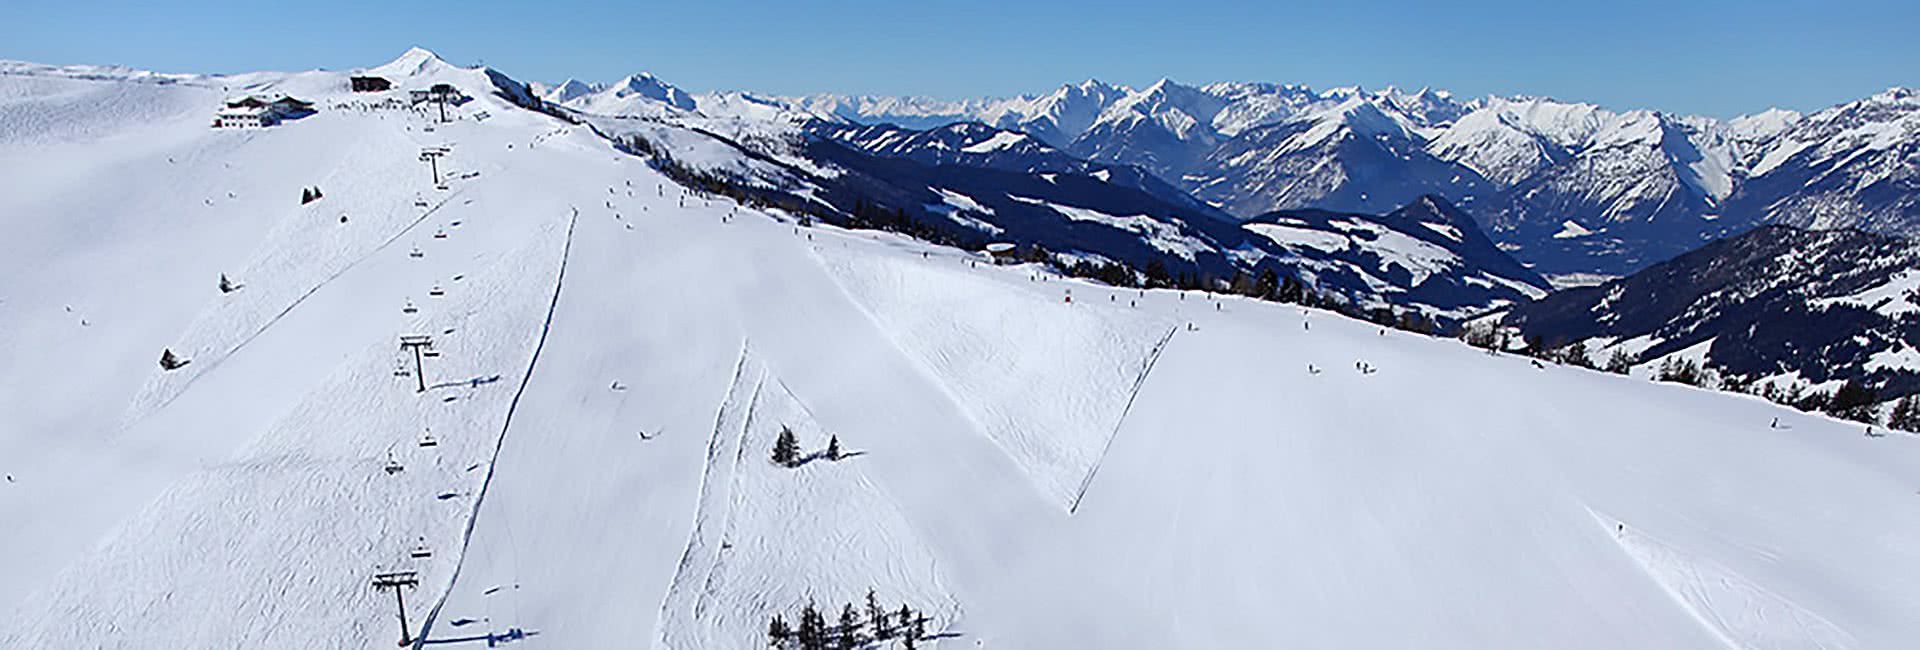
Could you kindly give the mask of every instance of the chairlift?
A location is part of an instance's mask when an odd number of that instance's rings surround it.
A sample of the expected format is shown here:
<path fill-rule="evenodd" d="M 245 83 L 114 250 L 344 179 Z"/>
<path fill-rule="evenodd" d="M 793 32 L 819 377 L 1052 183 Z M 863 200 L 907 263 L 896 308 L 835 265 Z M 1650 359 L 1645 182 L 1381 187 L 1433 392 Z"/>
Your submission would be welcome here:
<path fill-rule="evenodd" d="M 438 239 L 447 239 L 447 233 L 443 230 L 439 230 L 434 233 L 433 238 Z"/>
<path fill-rule="evenodd" d="M 409 251 L 409 256 L 413 258 L 422 258 L 425 254 L 416 246 Z"/>
<path fill-rule="evenodd" d="M 409 556 L 414 559 L 426 559 L 432 556 L 431 550 L 427 547 L 423 537 L 420 542 L 410 549 Z"/>
<path fill-rule="evenodd" d="M 430 291 L 428 295 L 437 297 L 446 295 L 444 289 L 438 285 L 434 285 Z"/>
<path fill-rule="evenodd" d="M 390 456 L 389 457 L 383 469 L 390 475 L 396 474 L 404 470 L 404 466 L 398 462 L 398 460 Z"/>
<path fill-rule="evenodd" d="M 436 358 L 441 355 L 437 349 L 428 348 L 422 351 L 422 355 L 427 358 Z"/>
<path fill-rule="evenodd" d="M 417 306 L 409 299 L 403 307 L 403 313 L 412 314 L 419 312 Z"/>

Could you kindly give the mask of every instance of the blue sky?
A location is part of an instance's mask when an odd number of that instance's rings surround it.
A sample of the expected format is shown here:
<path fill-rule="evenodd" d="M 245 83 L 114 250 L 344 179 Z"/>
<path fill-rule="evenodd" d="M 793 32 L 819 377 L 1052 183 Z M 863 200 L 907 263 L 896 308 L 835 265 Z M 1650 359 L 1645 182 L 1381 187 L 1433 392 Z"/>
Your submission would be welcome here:
<path fill-rule="evenodd" d="M 0 57 L 54 63 L 110 63 L 167 71 L 347 68 L 378 64 L 417 43 L 461 64 L 483 62 L 522 79 L 609 81 L 645 69 L 688 90 L 743 89 L 782 94 L 833 92 L 959 97 L 1043 92 L 1061 83 L 1090 78 L 1140 86 L 1164 76 L 1188 83 L 1249 79 L 1333 87 L 1431 86 L 1470 96 L 1492 93 L 1545 95 L 1621 108 L 1649 108 L 1726 117 L 1776 106 L 1812 110 L 1898 85 L 1920 86 L 1920 2 L 1874 0 L 1827 2 L 1765 0 L 1680 2 L 1610 1 L 1575 2 L 1492 0 L 1461 4 L 1367 0 L 1317 3 L 1093 0 L 1048 2 L 946 1 L 749 2 L 732 0 L 609 3 L 404 0 L 388 2 L 276 2 L 8 0 L 0 26 Z"/>

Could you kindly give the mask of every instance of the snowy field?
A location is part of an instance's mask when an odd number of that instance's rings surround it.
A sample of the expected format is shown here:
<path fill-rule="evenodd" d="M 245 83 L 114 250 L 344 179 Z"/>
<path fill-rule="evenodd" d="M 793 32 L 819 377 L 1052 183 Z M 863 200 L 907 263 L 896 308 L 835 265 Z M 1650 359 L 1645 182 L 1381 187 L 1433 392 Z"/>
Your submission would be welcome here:
<path fill-rule="evenodd" d="M 0 647 L 392 648 L 400 633 L 392 594 L 370 586 L 377 571 L 416 571 L 420 585 L 405 593 L 409 635 L 446 648 L 762 648 L 767 617 L 816 601 L 830 618 L 868 592 L 926 613 L 940 648 L 1907 648 L 1920 633 L 1920 442 L 1743 397 L 1507 358 L 1306 309 L 1193 293 L 1109 289 L 876 233 L 807 227 L 685 192 L 586 129 L 518 109 L 493 96 L 486 75 L 414 52 L 382 70 L 406 89 L 446 80 L 475 97 L 437 125 L 426 111 L 347 109 L 344 74 L 83 78 L 20 65 L 0 77 L 0 175 L 16 180 L 0 203 L 0 519 Z M 319 114 L 265 130 L 209 130 L 211 111 L 237 87 L 283 88 L 321 105 Z M 783 425 L 811 455 L 837 436 L 847 456 L 778 467 L 769 455 Z M 398 336 L 433 335 L 422 393 Z M 438 190 L 417 154 L 446 146 Z M 192 361 L 171 373 L 156 366 L 162 347 Z M 325 197 L 301 206 L 300 189 L 318 185 Z"/>

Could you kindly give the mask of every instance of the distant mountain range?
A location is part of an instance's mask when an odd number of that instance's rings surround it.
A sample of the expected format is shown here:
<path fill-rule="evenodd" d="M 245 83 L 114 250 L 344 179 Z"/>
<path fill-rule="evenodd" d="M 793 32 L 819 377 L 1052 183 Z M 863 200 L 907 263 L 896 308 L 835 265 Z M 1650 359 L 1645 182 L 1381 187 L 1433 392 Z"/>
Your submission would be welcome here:
<path fill-rule="evenodd" d="M 1164 80 L 1139 90 L 1088 80 L 1041 95 L 960 101 L 832 95 L 770 97 L 731 93 L 695 96 L 698 111 L 734 115 L 742 105 L 827 121 L 926 128 L 967 121 L 1019 131 L 1072 156 L 1095 162 L 1134 165 L 1240 219 L 1279 209 L 1311 208 L 1381 214 L 1429 193 L 1441 196 L 1472 214 L 1501 246 L 1545 274 L 1625 274 L 1713 239 L 1771 222 L 1823 228 L 1856 227 L 1889 234 L 1920 233 L 1920 179 L 1913 157 L 1920 151 L 1920 100 L 1912 90 L 1896 89 L 1810 115 L 1777 109 L 1728 121 L 1642 110 L 1623 112 L 1539 97 L 1492 97 L 1462 100 L 1443 91 L 1342 88 L 1321 91 L 1297 85 L 1221 83 L 1195 87 Z"/>
<path fill-rule="evenodd" d="M 1920 93 L 1899 88 L 1806 116 L 1782 109 L 1726 120 L 1641 110 L 1621 111 L 1539 97 L 1458 98 L 1444 91 L 1311 87 L 1264 83 L 1221 83 L 1193 87 L 1164 79 L 1141 90 L 1090 80 L 1031 96 L 953 101 L 922 98 L 825 95 L 785 97 L 738 92 L 689 94 L 643 73 L 606 87 L 575 82 L 534 87 L 550 102 L 587 114 L 629 117 L 699 116 L 707 129 L 745 143 L 798 137 L 832 139 L 867 155 L 1009 171 L 1085 174 L 1099 172 L 1113 185 L 1135 189 L 1201 218 L 1259 222 L 1276 211 L 1319 210 L 1378 218 L 1431 196 L 1466 213 L 1492 243 L 1536 274 L 1571 285 L 1628 274 L 1715 240 L 1767 224 L 1863 230 L 1902 236 L 1920 233 Z M 749 148 L 774 153 L 802 149 L 776 144 Z"/>
<path fill-rule="evenodd" d="M 1012 244 L 1023 251 L 1041 247 L 1067 264 L 1122 264 L 1150 279 L 1158 272 L 1161 283 L 1183 276 L 1192 282 L 1249 281 L 1271 270 L 1275 278 L 1297 278 L 1317 292 L 1359 309 L 1406 308 L 1445 324 L 1546 294 L 1549 283 L 1496 247 L 1470 218 L 1439 197 L 1421 197 L 1385 215 L 1314 210 L 1278 211 L 1244 222 L 1198 200 L 1135 166 L 1092 162 L 1068 155 L 1028 134 L 966 122 L 921 131 L 887 124 L 867 126 L 814 120 L 795 127 L 761 119 L 715 118 L 690 111 L 669 117 L 613 117 L 581 113 L 577 116 L 617 141 L 646 140 L 634 149 L 719 177 L 774 203 L 797 207 L 836 223 L 857 224 L 909 219 L 933 237 L 977 249 L 993 242 Z"/>

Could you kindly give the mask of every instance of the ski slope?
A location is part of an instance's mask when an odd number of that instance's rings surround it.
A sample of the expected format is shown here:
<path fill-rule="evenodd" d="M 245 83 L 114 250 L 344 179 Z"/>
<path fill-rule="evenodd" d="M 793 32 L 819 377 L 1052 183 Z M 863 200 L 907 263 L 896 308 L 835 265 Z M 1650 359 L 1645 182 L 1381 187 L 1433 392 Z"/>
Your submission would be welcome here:
<path fill-rule="evenodd" d="M 17 137 L 0 140 L 0 172 L 26 188 L 0 197 L 0 503 L 0 647 L 390 648 L 400 635 L 392 595 L 370 587 L 376 571 L 416 571 L 421 585 L 405 594 L 410 634 L 437 648 L 762 648 L 767 618 L 816 600 L 829 615 L 867 593 L 926 612 L 940 647 L 1900 648 L 1920 637 L 1920 442 L 1740 397 L 1509 358 L 1310 310 L 1197 293 L 1115 290 L 878 233 L 811 227 L 683 191 L 586 129 L 516 108 L 492 95 L 487 76 L 414 51 L 380 69 L 406 88 L 446 81 L 474 96 L 441 125 L 422 110 L 356 108 L 340 73 L 175 78 L 0 75 L 0 117 Z M 319 114 L 266 130 L 208 130 L 225 87 L 285 88 L 321 105 Z M 779 468 L 767 459 L 781 425 L 813 453 L 836 435 L 850 456 Z M 397 337 L 434 335 L 422 393 Z M 446 190 L 434 187 L 418 151 L 443 145 Z M 163 346 L 193 361 L 170 373 L 155 365 Z M 317 184 L 326 197 L 301 206 L 299 189 Z M 225 295 L 213 287 L 223 272 L 243 287 Z"/>

